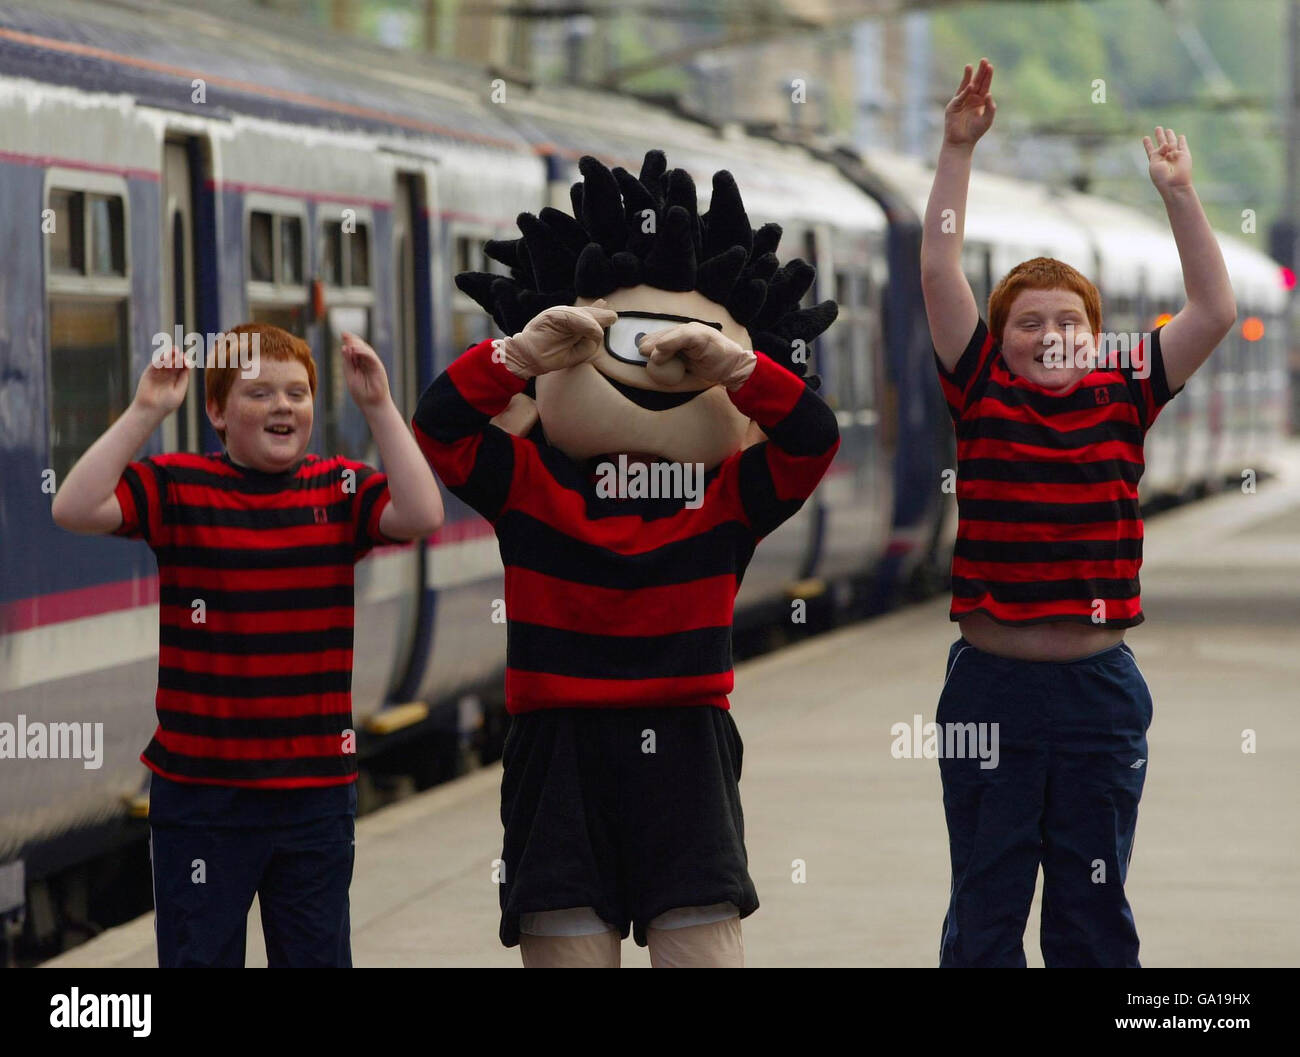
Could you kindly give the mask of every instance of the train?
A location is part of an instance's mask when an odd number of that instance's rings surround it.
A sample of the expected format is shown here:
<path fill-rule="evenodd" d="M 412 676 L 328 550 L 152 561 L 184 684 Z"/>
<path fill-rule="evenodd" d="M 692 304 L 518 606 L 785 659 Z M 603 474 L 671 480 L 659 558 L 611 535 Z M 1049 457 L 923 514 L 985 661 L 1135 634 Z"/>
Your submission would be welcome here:
<path fill-rule="evenodd" d="M 703 195 L 715 169 L 735 174 L 752 221 L 782 224 L 781 258 L 799 254 L 817 267 L 810 301 L 835 298 L 841 316 L 811 351 L 843 443 L 815 496 L 757 550 L 736 603 L 737 633 L 782 621 L 801 600 L 825 619 L 874 611 L 945 586 L 956 528 L 955 499 L 943 472 L 956 466 L 951 425 L 938 387 L 920 288 L 920 230 L 932 172 L 916 159 L 777 129 L 714 121 L 635 95 L 515 81 L 488 71 L 389 51 L 250 10 L 238 20 L 142 0 L 0 5 L 0 412 L 0 695 L 0 722 L 103 723 L 100 760 L 0 759 L 0 880 L 19 891 L 0 912 L 26 905 L 28 933 L 64 944 L 96 928 L 95 895 L 110 884 L 104 865 L 144 838 L 149 774 L 138 759 L 155 726 L 158 571 L 145 543 L 70 535 L 51 523 L 51 493 L 79 456 L 128 405 L 159 333 L 217 333 L 243 320 L 270 321 L 306 338 L 318 361 L 315 452 L 378 461 L 363 418 L 348 398 L 338 358 L 341 331 L 362 334 L 383 358 L 397 406 L 409 418 L 423 389 L 466 347 L 492 334 L 490 319 L 452 283 L 459 271 L 501 269 L 482 252 L 486 239 L 516 237 L 515 216 L 550 204 L 565 210 L 582 155 L 635 170 L 651 146 L 693 174 Z M 500 701 L 506 626 L 492 615 L 504 593 L 501 561 L 490 525 L 448 493 L 446 525 L 423 542 L 378 548 L 357 567 L 353 699 L 362 771 L 430 784 L 451 773 L 468 744 L 490 760 L 507 723 Z M 1222 239 L 1240 313 L 1232 333 L 1150 432 L 1141 496 L 1146 505 L 1187 498 L 1266 469 L 1287 432 L 1286 295 L 1278 265 L 1237 237 Z M 1100 286 L 1108 330 L 1142 332 L 1179 307 L 1183 286 L 1171 235 L 1137 209 L 1083 194 L 977 172 L 972 178 L 964 263 L 979 301 L 1015 262 L 1043 254 L 1074 264 Z M 220 450 L 195 380 L 186 401 L 139 453 Z"/>

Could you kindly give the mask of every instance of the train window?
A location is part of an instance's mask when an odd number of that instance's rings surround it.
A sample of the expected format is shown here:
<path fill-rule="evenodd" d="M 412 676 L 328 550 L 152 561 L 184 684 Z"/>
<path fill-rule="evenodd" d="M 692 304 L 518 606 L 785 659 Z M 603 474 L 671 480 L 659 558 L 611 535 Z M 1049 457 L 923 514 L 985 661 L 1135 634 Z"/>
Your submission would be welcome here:
<path fill-rule="evenodd" d="M 278 326 L 300 337 L 306 337 L 307 305 L 305 239 L 306 223 L 304 206 L 290 198 L 250 192 L 245 201 L 248 209 L 246 316 L 249 320 Z"/>
<path fill-rule="evenodd" d="M 250 214 L 249 252 L 250 256 L 250 277 L 253 281 L 264 282 L 274 282 L 274 257 L 273 218 L 271 213 L 256 211 Z"/>
<path fill-rule="evenodd" d="M 303 222 L 300 216 L 256 210 L 249 213 L 249 281 L 294 286 L 302 285 L 304 275 Z"/>
<path fill-rule="evenodd" d="M 52 189 L 49 198 L 49 206 L 53 213 L 53 229 L 50 233 L 50 266 L 52 271 L 76 274 L 84 274 L 84 193 L 75 191 Z"/>
<path fill-rule="evenodd" d="M 121 195 L 96 193 L 51 187 L 48 206 L 53 213 L 53 227 L 50 232 L 49 263 L 52 272 L 68 275 L 126 276 L 126 253 L 123 199 Z"/>
<path fill-rule="evenodd" d="M 125 248 L 122 199 L 118 196 L 98 195 L 88 195 L 91 272 L 98 275 L 125 275 Z"/>
<path fill-rule="evenodd" d="M 844 271 L 837 271 L 835 278 L 835 284 L 836 294 L 835 299 L 840 308 L 841 312 L 849 311 L 858 305 L 856 294 L 856 283 L 852 274 Z"/>
<path fill-rule="evenodd" d="M 346 231 L 341 220 L 325 221 L 323 228 L 320 276 L 327 285 L 335 287 L 368 287 L 370 283 L 369 224 L 357 223 Z"/>
<path fill-rule="evenodd" d="M 127 335 L 127 302 L 59 298 L 50 301 L 48 319 L 50 339 L 49 372 L 49 403 L 51 458 L 56 481 L 61 481 L 78 459 L 127 408 L 132 392 Z"/>
<path fill-rule="evenodd" d="M 358 286 L 368 286 L 370 282 L 369 273 L 369 250 L 368 227 L 364 225 L 359 225 L 349 241 L 350 249 L 350 264 L 349 285 Z"/>
<path fill-rule="evenodd" d="M 483 250 L 485 240 L 492 238 L 511 237 L 511 233 L 495 231 L 487 227 L 467 229 L 458 225 L 450 236 L 449 243 L 453 276 L 463 272 L 490 271 L 505 275 L 510 273 L 507 267 L 488 258 Z M 451 295 L 450 344 L 448 351 L 453 358 L 469 347 L 490 337 L 494 333 L 492 319 L 470 298 L 453 286 Z"/>
<path fill-rule="evenodd" d="M 300 284 L 303 280 L 303 253 L 302 222 L 299 217 L 291 216 L 280 216 L 281 253 L 280 282 L 287 284 Z"/>
<path fill-rule="evenodd" d="M 874 408 L 876 398 L 873 371 L 873 365 L 881 354 L 881 348 L 878 293 L 873 289 L 871 277 L 865 273 L 859 276 L 858 291 L 859 298 L 852 333 L 853 347 L 852 356 L 855 398 L 855 407 L 862 409 Z"/>
<path fill-rule="evenodd" d="M 802 242 L 803 246 L 802 259 L 820 270 L 824 263 L 819 252 L 819 242 L 817 232 L 813 229 L 808 229 L 803 232 Z M 808 307 L 816 302 L 818 285 L 815 281 L 809 288 L 800 302 L 801 306 Z"/>
<path fill-rule="evenodd" d="M 53 169 L 47 171 L 46 205 L 52 224 L 46 232 L 46 303 L 48 422 L 51 466 L 58 480 L 129 405 L 133 385 L 129 332 L 130 319 L 125 184 L 119 177 Z"/>
<path fill-rule="evenodd" d="M 364 418 L 349 397 L 342 367 L 341 342 L 343 332 L 353 332 L 367 342 L 372 342 L 374 295 L 370 287 L 371 220 L 357 215 L 361 210 L 349 209 L 321 218 L 318 274 L 327 288 L 321 357 L 319 361 L 321 384 L 319 395 L 323 440 L 326 450 L 371 463 L 377 462 L 377 452 Z"/>
<path fill-rule="evenodd" d="M 476 236 L 469 236 L 461 235 L 454 238 L 454 275 L 462 272 L 481 271 L 486 270 L 486 256 L 482 249 L 483 238 Z"/>
<path fill-rule="evenodd" d="M 323 282 L 332 286 L 344 286 L 343 273 L 343 239 L 341 222 L 327 222 L 324 226 L 322 242 L 320 276 Z"/>
<path fill-rule="evenodd" d="M 327 324 L 326 337 L 327 348 L 322 372 L 323 435 L 326 451 L 373 463 L 377 461 L 372 438 L 363 416 L 349 397 L 342 367 L 341 337 L 344 332 L 352 332 L 368 342 L 373 342 L 371 307 L 367 304 L 331 305 L 326 315 Z"/>

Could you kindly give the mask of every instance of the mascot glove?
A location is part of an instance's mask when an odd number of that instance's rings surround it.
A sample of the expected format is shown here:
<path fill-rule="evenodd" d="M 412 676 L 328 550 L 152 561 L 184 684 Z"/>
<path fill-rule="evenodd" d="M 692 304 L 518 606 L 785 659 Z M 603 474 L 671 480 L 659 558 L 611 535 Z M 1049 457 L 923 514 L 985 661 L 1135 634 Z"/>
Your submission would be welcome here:
<path fill-rule="evenodd" d="M 649 335 L 638 348 L 652 363 L 663 364 L 677 356 L 685 363 L 686 371 L 697 378 L 721 385 L 733 392 L 748 380 L 758 362 L 756 355 L 719 331 L 700 322 L 690 322 Z"/>
<path fill-rule="evenodd" d="M 594 359 L 602 349 L 605 329 L 617 319 L 617 313 L 603 306 L 603 300 L 588 306 L 553 306 L 534 317 L 520 333 L 494 342 L 494 358 L 500 359 L 514 375 L 522 379 L 530 379 L 538 375 L 568 368 Z"/>

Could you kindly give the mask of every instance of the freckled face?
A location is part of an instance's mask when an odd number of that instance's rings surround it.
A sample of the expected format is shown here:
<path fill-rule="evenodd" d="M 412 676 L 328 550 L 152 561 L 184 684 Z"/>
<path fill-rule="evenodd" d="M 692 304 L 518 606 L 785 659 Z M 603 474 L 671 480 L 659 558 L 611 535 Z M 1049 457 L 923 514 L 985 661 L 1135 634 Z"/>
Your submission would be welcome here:
<path fill-rule="evenodd" d="M 1091 330 L 1082 297 L 1072 290 L 1022 290 L 1012 303 L 1002 335 L 1002 354 L 1012 372 L 1047 389 L 1065 389 L 1087 375 L 1091 367 L 1075 365 L 1095 352 L 1097 339 Z M 1064 351 L 1064 363 L 1044 362 L 1046 353 L 1055 348 Z M 1067 340 L 1072 337 L 1073 347 Z"/>
<path fill-rule="evenodd" d="M 306 368 L 296 360 L 276 360 L 263 356 L 258 359 L 258 374 L 252 378 L 237 376 L 228 395 L 224 411 L 219 411 L 210 401 L 207 410 L 214 429 L 226 429 L 226 447 L 231 459 L 240 464 L 270 473 L 283 472 L 304 457 L 309 443 L 314 417 L 314 406 Z"/>

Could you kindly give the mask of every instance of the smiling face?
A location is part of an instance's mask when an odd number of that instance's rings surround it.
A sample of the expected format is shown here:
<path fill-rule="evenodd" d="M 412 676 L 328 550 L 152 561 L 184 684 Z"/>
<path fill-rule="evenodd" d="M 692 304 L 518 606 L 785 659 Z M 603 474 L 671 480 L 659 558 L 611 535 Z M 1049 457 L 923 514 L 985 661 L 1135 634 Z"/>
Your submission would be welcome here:
<path fill-rule="evenodd" d="M 303 364 L 292 359 L 280 360 L 263 355 L 259 359 L 257 376 L 252 378 L 235 377 L 223 410 L 210 400 L 206 409 L 214 428 L 225 431 L 225 445 L 231 459 L 241 465 L 270 473 L 284 472 L 304 457 L 310 438 L 314 415 L 314 404 L 307 371 Z"/>
<path fill-rule="evenodd" d="M 655 381 L 635 354 L 638 334 L 677 325 L 680 320 L 660 318 L 668 316 L 714 324 L 745 349 L 753 348 L 749 334 L 724 308 L 695 291 L 677 292 L 642 285 L 611 292 L 603 300 L 621 316 L 606 334 L 606 345 L 594 360 L 569 369 L 541 375 L 536 379 L 537 409 L 549 441 L 577 461 L 599 455 L 630 453 L 650 455 L 676 462 L 699 462 L 709 469 L 761 436 L 747 417 L 737 409 L 724 389 L 688 375 L 673 385 Z M 576 305 L 591 305 L 591 298 L 578 298 Z"/>
<path fill-rule="evenodd" d="M 1078 365 L 1096 351 L 1097 336 L 1092 333 L 1083 299 L 1077 292 L 1061 289 L 1026 289 L 1017 294 L 1009 310 L 1001 338 L 1003 358 L 1013 373 L 1047 389 L 1065 389 L 1087 375 L 1092 368 Z M 1064 351 L 1064 363 L 1044 363 L 1045 354 L 1053 348 Z M 1073 348 L 1067 339 L 1072 336 Z"/>

